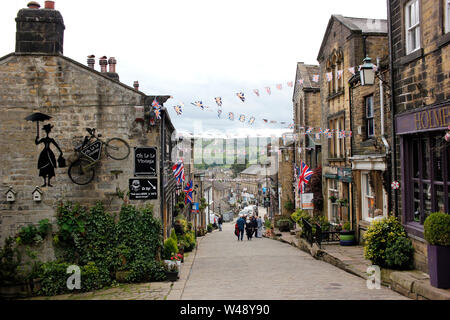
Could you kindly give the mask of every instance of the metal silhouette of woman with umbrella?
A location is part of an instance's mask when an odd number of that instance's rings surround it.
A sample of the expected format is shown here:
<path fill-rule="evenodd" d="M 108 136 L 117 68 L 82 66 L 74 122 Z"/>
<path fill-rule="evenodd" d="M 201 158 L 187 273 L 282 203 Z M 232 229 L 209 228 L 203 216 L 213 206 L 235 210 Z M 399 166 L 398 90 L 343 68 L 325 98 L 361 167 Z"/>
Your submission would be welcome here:
<path fill-rule="evenodd" d="M 62 158 L 63 152 L 54 139 L 48 136 L 54 125 L 48 124 L 42 127 L 47 135 L 47 136 L 39 140 L 39 135 L 37 135 L 35 141 L 36 145 L 43 143 L 44 144 L 44 148 L 39 156 L 38 162 L 39 176 L 43 177 L 44 181 L 43 187 L 47 186 L 53 187 L 50 183 L 51 178 L 55 176 L 55 169 L 57 166 L 56 158 L 50 147 L 51 143 L 59 150 L 60 154 L 60 158 Z"/>

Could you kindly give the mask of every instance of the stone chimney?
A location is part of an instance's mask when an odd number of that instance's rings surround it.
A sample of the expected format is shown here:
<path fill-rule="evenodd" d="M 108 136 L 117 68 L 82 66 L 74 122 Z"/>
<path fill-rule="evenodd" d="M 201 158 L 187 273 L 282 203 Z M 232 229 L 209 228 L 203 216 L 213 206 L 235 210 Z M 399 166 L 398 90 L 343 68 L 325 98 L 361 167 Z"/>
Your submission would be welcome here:
<path fill-rule="evenodd" d="M 136 91 L 139 91 L 139 82 L 138 81 L 134 81 L 133 86 Z"/>
<path fill-rule="evenodd" d="M 89 68 L 94 69 L 95 67 L 95 55 L 90 55 L 86 58 L 88 58 L 87 60 L 87 64 Z"/>
<path fill-rule="evenodd" d="M 18 12 L 16 19 L 16 53 L 31 53 L 54 54 L 63 54 L 63 43 L 65 26 L 62 16 L 59 11 L 54 10 L 54 1 L 45 1 L 45 9 L 40 9 L 40 4 L 34 1 L 28 3 L 28 8 L 22 9 Z"/>
<path fill-rule="evenodd" d="M 101 70 L 100 72 L 105 73 L 107 72 L 107 63 L 108 65 L 107 57 L 105 56 L 101 56 L 103 57 L 99 58 L 99 63 Z"/>

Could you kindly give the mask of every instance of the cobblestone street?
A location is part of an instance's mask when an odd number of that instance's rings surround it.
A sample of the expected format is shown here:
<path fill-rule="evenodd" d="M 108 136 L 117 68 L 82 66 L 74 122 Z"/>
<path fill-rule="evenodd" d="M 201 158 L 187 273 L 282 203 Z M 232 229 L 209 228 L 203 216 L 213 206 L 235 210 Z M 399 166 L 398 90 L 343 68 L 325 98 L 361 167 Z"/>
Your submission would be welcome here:
<path fill-rule="evenodd" d="M 287 300 L 322 299 L 407 299 L 385 287 L 378 290 L 369 290 L 366 285 L 366 281 L 337 268 L 325 262 L 316 260 L 306 253 L 284 243 L 264 238 L 259 238 L 247 241 L 238 242 L 233 232 L 234 224 L 226 222 L 222 232 L 216 231 L 206 237 L 201 241 L 189 276 L 180 299 L 218 299 L 223 300 L 236 299 L 267 300 L 274 299 Z"/>

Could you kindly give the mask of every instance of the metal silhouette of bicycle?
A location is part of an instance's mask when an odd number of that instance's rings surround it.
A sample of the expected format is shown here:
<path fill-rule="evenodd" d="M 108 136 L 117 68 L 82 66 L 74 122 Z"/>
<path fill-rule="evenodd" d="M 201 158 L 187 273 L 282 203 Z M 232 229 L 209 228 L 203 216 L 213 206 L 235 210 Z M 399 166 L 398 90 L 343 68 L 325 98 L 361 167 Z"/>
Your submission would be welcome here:
<path fill-rule="evenodd" d="M 85 137 L 83 144 L 75 148 L 75 150 L 78 154 L 78 159 L 73 162 L 69 167 L 68 174 L 72 182 L 79 185 L 85 185 L 90 183 L 93 179 L 95 175 L 95 166 L 98 164 L 102 157 L 102 151 L 104 146 L 106 155 L 116 160 L 122 160 L 127 158 L 130 153 L 130 148 L 127 142 L 120 138 L 115 137 L 107 140 L 106 142 L 100 139 L 101 134 L 95 134 L 95 128 L 86 128 L 86 130 L 90 136 Z"/>

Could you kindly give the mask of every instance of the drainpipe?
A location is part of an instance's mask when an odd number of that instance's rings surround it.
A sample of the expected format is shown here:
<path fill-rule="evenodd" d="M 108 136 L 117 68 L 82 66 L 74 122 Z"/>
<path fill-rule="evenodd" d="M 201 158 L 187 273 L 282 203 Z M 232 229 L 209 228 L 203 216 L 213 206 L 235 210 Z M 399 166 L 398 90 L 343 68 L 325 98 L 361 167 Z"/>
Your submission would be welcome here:
<path fill-rule="evenodd" d="M 392 119 L 392 131 L 391 135 L 392 141 L 392 163 L 391 168 L 393 175 L 393 180 L 397 182 L 397 169 L 396 162 L 397 158 L 396 153 L 396 142 L 395 131 L 396 133 L 395 124 L 395 107 L 394 94 L 395 90 L 394 85 L 394 76 L 393 53 L 393 46 L 392 33 L 390 0 L 386 0 L 387 4 L 388 33 L 389 49 L 390 84 L 391 91 L 390 98 L 391 109 Z M 395 216 L 398 217 L 398 190 L 394 190 L 394 204 L 393 202 L 394 212 Z"/>
<path fill-rule="evenodd" d="M 161 220 L 163 228 L 162 232 L 163 234 L 163 239 L 165 238 L 165 234 L 164 225 L 165 224 L 164 217 L 164 204 L 165 202 L 164 183 L 165 157 L 164 152 L 165 154 L 165 130 L 164 126 L 165 122 L 165 110 L 162 110 L 161 114 L 160 127 L 160 210 Z M 152 105 L 151 108 L 153 108 Z"/>
<path fill-rule="evenodd" d="M 379 79 L 380 101 L 380 110 L 381 130 L 381 138 L 385 146 L 385 154 L 387 155 L 389 152 L 390 147 L 384 135 L 385 135 L 384 120 L 384 93 L 383 80 Z M 377 65 L 378 69 L 380 65 L 380 60 L 378 56 L 377 58 Z"/>

